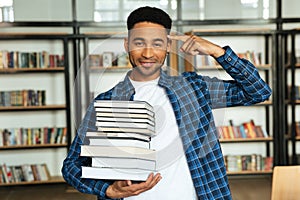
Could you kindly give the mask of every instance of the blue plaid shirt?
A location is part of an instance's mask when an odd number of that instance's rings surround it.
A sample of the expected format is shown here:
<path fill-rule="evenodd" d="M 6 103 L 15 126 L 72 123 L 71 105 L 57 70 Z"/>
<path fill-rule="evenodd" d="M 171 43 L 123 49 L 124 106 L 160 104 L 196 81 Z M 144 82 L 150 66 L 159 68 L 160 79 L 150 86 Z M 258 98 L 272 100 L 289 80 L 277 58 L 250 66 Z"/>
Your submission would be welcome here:
<path fill-rule="evenodd" d="M 193 72 L 185 72 L 181 76 L 171 77 L 162 72 L 158 84 L 165 89 L 174 111 L 179 129 L 180 134 L 184 147 L 189 168 L 198 199 L 205 200 L 225 199 L 228 200 L 232 199 L 226 174 L 226 170 L 211 109 L 235 106 L 250 105 L 267 100 L 271 94 L 271 89 L 260 77 L 256 68 L 248 61 L 240 58 L 234 53 L 230 47 L 225 47 L 226 53 L 217 59 L 224 69 L 235 80 L 226 80 L 226 81 L 199 75 Z M 79 128 L 71 147 L 67 157 L 64 161 L 62 171 L 63 176 L 67 182 L 81 192 L 97 195 L 99 199 L 108 199 L 105 194 L 106 190 L 113 181 L 105 180 L 81 179 L 81 166 L 91 166 L 91 159 L 86 157 L 80 157 L 80 145 L 83 143 L 86 131 L 96 131 L 95 122 L 95 113 L 92 101 Z M 112 89 L 97 96 L 96 99 L 133 100 L 135 91 L 127 75 L 123 81 L 119 83 Z"/>

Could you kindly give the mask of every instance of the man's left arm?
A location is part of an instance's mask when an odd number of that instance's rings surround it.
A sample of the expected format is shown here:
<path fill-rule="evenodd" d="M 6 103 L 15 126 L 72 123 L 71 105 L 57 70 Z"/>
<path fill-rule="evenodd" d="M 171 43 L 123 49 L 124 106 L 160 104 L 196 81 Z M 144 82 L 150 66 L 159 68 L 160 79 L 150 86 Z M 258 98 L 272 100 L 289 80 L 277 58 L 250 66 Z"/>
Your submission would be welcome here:
<path fill-rule="evenodd" d="M 201 80 L 205 81 L 207 85 L 206 86 L 209 97 L 208 99 L 213 107 L 225 107 L 241 105 L 250 105 L 267 100 L 271 94 L 271 90 L 267 83 L 261 78 L 255 66 L 247 60 L 239 58 L 232 50 L 230 47 L 226 47 L 222 48 L 215 44 L 200 37 L 183 35 L 184 36 L 168 36 L 172 40 L 180 40 L 184 44 L 180 47 L 180 51 L 190 55 L 206 55 L 214 57 L 224 69 L 233 79 L 227 81 L 209 77 L 201 76 Z"/>
<path fill-rule="evenodd" d="M 243 105 L 251 105 L 257 103 L 262 102 L 268 99 L 271 94 L 271 90 L 268 84 L 261 78 L 257 69 L 251 62 L 245 59 L 242 59 L 237 56 L 229 46 L 223 48 L 225 51 L 225 53 L 219 57 L 215 58 L 218 62 L 223 68 L 235 81 L 223 81 L 223 86 L 226 93 L 226 106 Z"/>

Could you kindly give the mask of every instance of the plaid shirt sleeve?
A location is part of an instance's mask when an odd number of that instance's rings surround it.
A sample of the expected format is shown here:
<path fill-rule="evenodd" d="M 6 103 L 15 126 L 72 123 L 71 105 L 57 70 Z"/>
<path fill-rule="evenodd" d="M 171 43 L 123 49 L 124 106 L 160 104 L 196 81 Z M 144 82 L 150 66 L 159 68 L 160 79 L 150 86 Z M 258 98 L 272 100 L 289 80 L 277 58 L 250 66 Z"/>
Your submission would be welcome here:
<path fill-rule="evenodd" d="M 95 123 L 95 114 L 94 110 L 93 103 L 91 103 L 87 110 L 86 114 L 82 122 L 72 143 L 67 156 L 63 163 L 62 174 L 67 183 L 71 185 L 79 191 L 85 193 L 96 195 L 98 196 L 98 199 L 110 199 L 106 197 L 106 190 L 111 183 L 112 182 L 102 180 L 86 179 L 81 178 L 81 166 L 90 166 L 91 162 L 91 159 L 87 157 L 80 157 L 80 147 L 83 143 L 85 137 L 86 131 L 91 130 L 96 130 Z"/>
<path fill-rule="evenodd" d="M 252 63 L 245 59 L 242 59 L 237 56 L 229 46 L 223 48 L 226 50 L 224 55 L 216 59 L 223 68 L 234 80 L 219 81 L 220 79 L 203 76 L 203 80 L 207 83 L 207 88 L 209 91 L 209 100 L 213 108 L 227 107 L 236 106 L 246 106 L 265 101 L 269 98 L 271 94 L 271 90 L 270 88 L 259 75 L 258 71 Z"/>

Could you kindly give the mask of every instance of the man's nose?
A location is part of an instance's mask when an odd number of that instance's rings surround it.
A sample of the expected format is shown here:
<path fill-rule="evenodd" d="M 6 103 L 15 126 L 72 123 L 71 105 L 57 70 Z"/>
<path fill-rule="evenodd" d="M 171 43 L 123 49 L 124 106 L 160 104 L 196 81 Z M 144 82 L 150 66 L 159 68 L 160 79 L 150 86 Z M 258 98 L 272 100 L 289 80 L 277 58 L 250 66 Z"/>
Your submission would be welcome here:
<path fill-rule="evenodd" d="M 142 56 L 146 58 L 150 58 L 153 57 L 153 48 L 151 47 L 147 47 L 145 48 L 144 48 L 142 52 Z"/>

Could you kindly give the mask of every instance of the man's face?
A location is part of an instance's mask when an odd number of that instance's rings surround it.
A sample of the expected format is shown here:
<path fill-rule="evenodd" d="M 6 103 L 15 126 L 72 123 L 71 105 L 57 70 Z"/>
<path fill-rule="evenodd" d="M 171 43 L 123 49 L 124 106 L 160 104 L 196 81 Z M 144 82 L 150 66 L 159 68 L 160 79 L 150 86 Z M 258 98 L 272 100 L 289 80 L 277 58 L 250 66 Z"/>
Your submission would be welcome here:
<path fill-rule="evenodd" d="M 166 29 L 162 26 L 158 24 L 146 22 L 137 23 L 130 31 L 128 39 L 125 39 L 125 48 L 129 55 L 129 58 L 132 65 L 134 67 L 131 78 L 138 81 L 146 81 L 155 79 L 159 76 L 160 72 L 160 68 L 162 67 L 166 57 L 167 53 L 170 49 L 170 44 L 168 41 Z"/>

